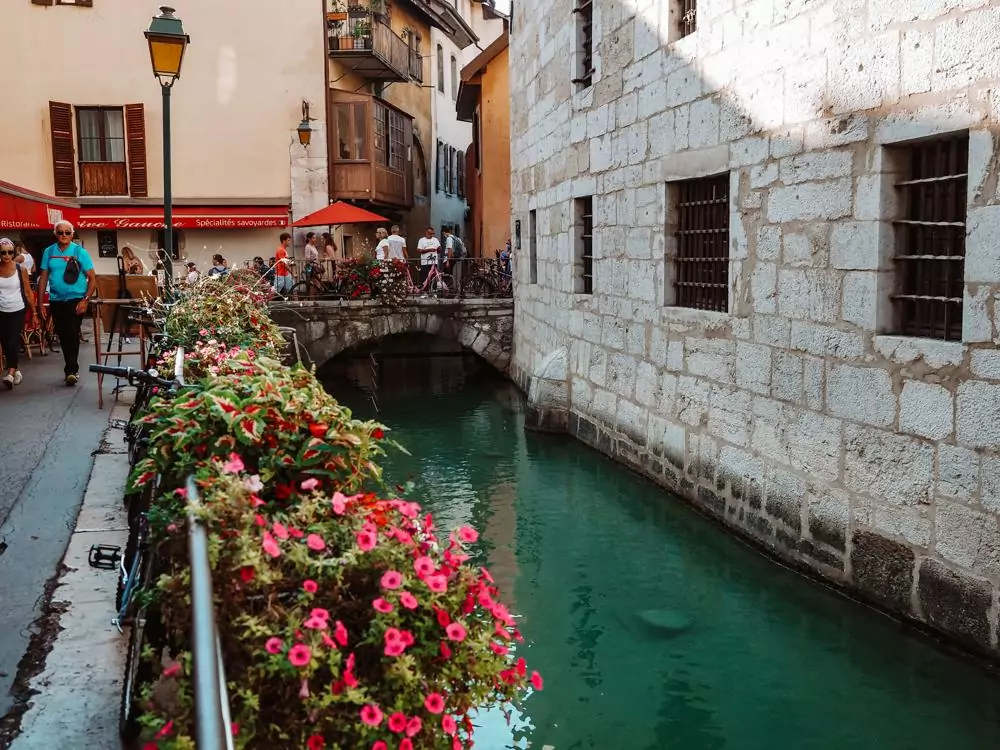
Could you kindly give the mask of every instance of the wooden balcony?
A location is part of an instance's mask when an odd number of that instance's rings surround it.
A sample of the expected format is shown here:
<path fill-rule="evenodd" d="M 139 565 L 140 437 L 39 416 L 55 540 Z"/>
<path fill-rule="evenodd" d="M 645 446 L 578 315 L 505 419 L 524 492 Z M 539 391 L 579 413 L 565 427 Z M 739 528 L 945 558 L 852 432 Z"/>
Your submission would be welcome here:
<path fill-rule="evenodd" d="M 413 117 L 377 98 L 361 93 L 331 90 L 332 125 L 330 149 L 331 197 L 336 200 L 362 201 L 398 208 L 410 208 L 413 204 Z"/>
<path fill-rule="evenodd" d="M 80 196 L 123 196 L 128 194 L 126 162 L 81 162 L 79 166 L 80 170 Z"/>
<path fill-rule="evenodd" d="M 356 15 L 352 13 L 345 21 L 329 22 L 329 54 L 341 64 L 367 79 L 395 82 L 407 82 L 411 77 L 411 51 L 406 41 L 402 39 L 376 14 Z"/>

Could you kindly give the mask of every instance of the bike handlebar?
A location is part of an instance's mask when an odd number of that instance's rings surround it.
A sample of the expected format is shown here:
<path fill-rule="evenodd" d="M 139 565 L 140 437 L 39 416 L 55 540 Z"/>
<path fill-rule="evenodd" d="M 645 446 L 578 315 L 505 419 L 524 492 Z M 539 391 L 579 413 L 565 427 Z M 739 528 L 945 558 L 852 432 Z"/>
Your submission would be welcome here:
<path fill-rule="evenodd" d="M 163 379 L 147 371 L 135 369 L 130 367 L 114 366 L 95 364 L 89 365 L 89 371 L 97 374 L 108 375 L 118 378 L 127 380 L 131 386 L 136 381 L 171 389 L 175 388 L 180 384 L 175 381 Z"/>

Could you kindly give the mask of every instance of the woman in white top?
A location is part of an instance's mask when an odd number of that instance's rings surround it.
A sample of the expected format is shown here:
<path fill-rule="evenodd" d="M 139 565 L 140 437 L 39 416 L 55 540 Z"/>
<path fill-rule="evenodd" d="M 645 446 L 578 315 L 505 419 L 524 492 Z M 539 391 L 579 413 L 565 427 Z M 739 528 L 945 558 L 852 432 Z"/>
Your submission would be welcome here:
<path fill-rule="evenodd" d="M 2 379 L 3 385 L 8 391 L 22 382 L 22 375 L 18 368 L 18 360 L 22 341 L 21 336 L 24 325 L 26 309 L 30 308 L 34 315 L 35 303 L 26 270 L 14 261 L 17 252 L 12 241 L 4 237 L 0 241 L 0 346 L 3 350 L 6 360 L 7 370 Z"/>
<path fill-rule="evenodd" d="M 15 241 L 14 244 L 17 254 L 15 257 L 15 263 L 22 265 L 30 278 L 33 272 L 35 264 L 33 256 L 31 254 L 26 248 L 22 242 Z"/>
<path fill-rule="evenodd" d="M 378 243 L 375 249 L 375 257 L 377 261 L 386 261 L 390 256 L 391 247 L 388 238 L 388 232 L 383 228 L 378 228 L 376 231 L 376 237 Z"/>

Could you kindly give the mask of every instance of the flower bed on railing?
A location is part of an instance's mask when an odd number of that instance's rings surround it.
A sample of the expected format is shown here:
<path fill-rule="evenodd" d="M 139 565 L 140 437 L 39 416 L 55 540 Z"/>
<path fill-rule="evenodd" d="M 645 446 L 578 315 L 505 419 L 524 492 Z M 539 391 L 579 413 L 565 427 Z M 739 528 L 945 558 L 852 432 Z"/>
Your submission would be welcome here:
<path fill-rule="evenodd" d="M 336 274 L 341 294 L 350 299 L 377 297 L 385 304 L 391 306 L 398 306 L 404 301 L 407 293 L 406 268 L 405 262 L 397 259 L 381 261 L 370 258 L 351 258 L 337 263 Z"/>
<path fill-rule="evenodd" d="M 237 280 L 196 286 L 184 292 L 165 325 L 172 345 L 186 346 L 185 372 L 195 386 L 171 401 L 155 401 L 146 417 L 152 427 L 149 457 L 137 466 L 130 483 L 136 488 L 161 475 L 163 491 L 151 513 L 151 528 L 162 549 L 177 551 L 187 523 L 183 479 L 193 473 L 202 496 L 198 515 L 209 530 L 216 613 L 232 711 L 234 744 L 240 748 L 328 748 L 381 750 L 472 747 L 472 713 L 487 705 L 512 702 L 542 682 L 514 652 L 521 638 L 487 571 L 470 566 L 466 548 L 478 535 L 469 527 L 439 535 L 431 517 L 384 485 L 378 461 L 393 444 L 381 424 L 356 420 L 323 390 L 309 370 L 285 367 L 274 358 L 276 332 L 257 298 Z M 190 577 L 185 557 L 166 554 L 151 611 L 157 613 L 167 635 L 169 657 L 149 654 L 157 679 L 144 690 L 146 750 L 193 749 L 194 708 L 190 643 Z"/>

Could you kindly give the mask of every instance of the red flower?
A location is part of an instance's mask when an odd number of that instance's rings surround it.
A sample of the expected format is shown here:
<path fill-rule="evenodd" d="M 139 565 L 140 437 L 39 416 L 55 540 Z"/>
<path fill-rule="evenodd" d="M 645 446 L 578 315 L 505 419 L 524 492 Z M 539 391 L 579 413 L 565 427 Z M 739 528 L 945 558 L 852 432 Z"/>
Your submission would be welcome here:
<path fill-rule="evenodd" d="M 241 579 L 244 583 L 248 583 L 254 580 L 255 574 L 255 569 L 251 566 L 245 566 L 240 569 L 240 575 Z"/>
<path fill-rule="evenodd" d="M 314 423 L 309 426 L 310 432 L 313 437 L 319 438 L 323 438 L 326 434 L 328 430 L 328 426 L 326 424 L 318 423 Z"/>
<path fill-rule="evenodd" d="M 377 440 L 384 439 L 384 432 L 381 428 L 377 428 L 372 432 L 372 437 Z"/>
<path fill-rule="evenodd" d="M 319 735 L 314 735 L 309 737 L 307 741 L 307 746 L 308 750 L 322 750 L 325 746 L 325 741 L 323 737 Z"/>

